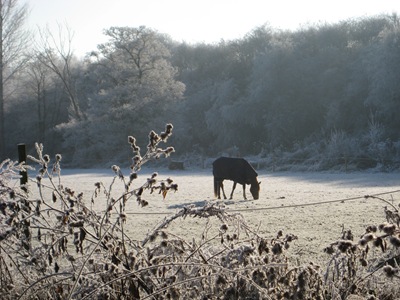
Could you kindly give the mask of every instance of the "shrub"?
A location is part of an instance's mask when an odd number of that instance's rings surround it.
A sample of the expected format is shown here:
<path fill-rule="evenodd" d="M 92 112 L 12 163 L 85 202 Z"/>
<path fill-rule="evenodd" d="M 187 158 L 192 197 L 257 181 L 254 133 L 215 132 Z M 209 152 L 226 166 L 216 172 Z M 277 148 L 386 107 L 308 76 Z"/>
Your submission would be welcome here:
<path fill-rule="evenodd" d="M 386 221 L 377 225 L 373 224 L 366 227 L 365 231 L 359 239 L 355 239 L 351 231 L 344 231 L 342 237 L 337 241 L 328 246 L 324 251 L 331 255 L 324 277 L 326 285 L 334 287 L 330 293 L 339 295 L 342 299 L 346 299 L 350 294 L 360 294 L 369 298 L 367 299 L 397 299 L 400 291 L 398 287 L 400 254 L 400 217 L 399 212 L 396 207 L 389 202 L 381 198 L 373 197 L 386 202 L 388 205 L 392 206 L 393 210 L 389 210 L 386 205 L 385 209 Z"/>

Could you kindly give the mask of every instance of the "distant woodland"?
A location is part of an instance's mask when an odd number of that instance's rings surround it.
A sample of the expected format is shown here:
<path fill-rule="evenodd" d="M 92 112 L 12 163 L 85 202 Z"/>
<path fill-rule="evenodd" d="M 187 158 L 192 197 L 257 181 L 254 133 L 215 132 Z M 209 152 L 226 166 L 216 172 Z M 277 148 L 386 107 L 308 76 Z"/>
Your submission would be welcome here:
<path fill-rule="evenodd" d="M 345 165 L 360 169 L 381 167 L 386 170 L 399 169 L 400 163 L 400 18 L 394 14 L 340 21 L 334 24 L 318 24 L 291 31 L 283 31 L 266 26 L 255 28 L 242 38 L 211 44 L 190 44 L 172 40 L 168 35 L 143 26 L 138 28 L 114 27 L 103 30 L 109 42 L 101 44 L 84 58 L 77 58 L 71 50 L 71 34 L 63 28 L 64 40 L 43 30 L 20 59 L 21 67 L 17 71 L 3 70 L 4 108 L 2 158 L 16 158 L 17 143 L 25 143 L 32 152 L 35 142 L 43 143 L 47 154 L 61 153 L 65 164 L 72 167 L 91 167 L 108 166 L 113 163 L 128 164 L 132 153 L 128 143 L 128 136 L 135 136 L 142 149 L 146 148 L 148 132 L 153 129 L 162 131 L 166 123 L 174 124 L 174 134 L 169 141 L 176 149 L 175 157 L 215 157 L 232 147 L 239 149 L 241 156 L 257 156 L 278 165 L 302 165 L 315 170 L 332 169 Z"/>

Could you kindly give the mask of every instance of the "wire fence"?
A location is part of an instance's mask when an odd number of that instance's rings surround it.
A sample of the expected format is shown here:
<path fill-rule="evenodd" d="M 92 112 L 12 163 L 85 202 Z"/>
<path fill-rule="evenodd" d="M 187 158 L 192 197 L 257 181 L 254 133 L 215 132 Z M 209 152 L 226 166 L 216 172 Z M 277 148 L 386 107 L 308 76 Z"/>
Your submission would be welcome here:
<path fill-rule="evenodd" d="M 260 211 L 269 210 L 283 209 L 300 207 L 311 206 L 315 206 L 336 203 L 342 203 L 356 200 L 372 198 L 378 198 L 378 197 L 390 194 L 400 193 L 400 190 L 395 190 L 376 194 L 359 196 L 340 199 L 322 201 L 318 202 L 304 203 L 288 205 L 275 206 L 267 207 L 252 208 L 234 209 L 227 209 L 227 211 L 232 212 Z M 167 215 L 174 214 L 171 212 L 126 212 L 126 214 L 133 215 Z"/>

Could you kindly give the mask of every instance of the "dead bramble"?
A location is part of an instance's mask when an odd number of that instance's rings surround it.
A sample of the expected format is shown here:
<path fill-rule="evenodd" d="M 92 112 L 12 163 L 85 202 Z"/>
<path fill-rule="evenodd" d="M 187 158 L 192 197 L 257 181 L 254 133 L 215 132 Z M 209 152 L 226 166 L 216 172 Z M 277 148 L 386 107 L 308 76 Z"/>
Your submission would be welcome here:
<path fill-rule="evenodd" d="M 167 239 L 168 237 L 168 236 L 167 232 L 163 231 L 162 231 L 158 234 L 160 235 L 162 239 Z"/>
<path fill-rule="evenodd" d="M 131 173 L 129 179 L 130 177 L 130 181 L 134 181 L 132 180 L 137 179 L 138 176 L 136 172 L 133 172 Z"/>
<path fill-rule="evenodd" d="M 338 242 L 337 246 L 339 250 L 343 253 L 350 249 L 353 245 L 351 241 L 347 240 L 342 240 Z"/>
<path fill-rule="evenodd" d="M 391 267 L 393 266 L 387 265 L 382 269 L 386 276 L 390 278 L 394 277 L 398 272 L 399 270 L 396 268 Z"/>
<path fill-rule="evenodd" d="M 395 236 L 391 236 L 389 240 L 391 244 L 395 247 L 400 247 L 400 240 L 399 238 Z"/>
<path fill-rule="evenodd" d="M 374 234 L 370 233 L 366 234 L 363 236 L 363 240 L 364 239 L 368 242 L 374 240 L 376 238 Z"/>
<path fill-rule="evenodd" d="M 363 267 L 366 267 L 368 264 L 367 260 L 364 258 L 360 258 L 360 262 Z"/>
<path fill-rule="evenodd" d="M 377 226 L 375 225 L 369 225 L 366 229 L 366 230 L 368 233 L 371 232 L 376 232 L 377 230 Z"/>
<path fill-rule="evenodd" d="M 46 154 L 46 155 L 43 156 L 43 159 L 45 163 L 49 163 L 50 161 L 50 156 Z"/>
<path fill-rule="evenodd" d="M 225 285 L 227 282 L 225 278 L 223 276 L 219 275 L 216 280 L 216 285 Z"/>
<path fill-rule="evenodd" d="M 272 251 L 274 255 L 278 255 L 282 254 L 283 250 L 282 251 L 282 247 L 280 243 L 275 243 L 272 248 Z"/>
<path fill-rule="evenodd" d="M 228 230 L 228 226 L 226 224 L 222 224 L 220 227 L 220 231 L 225 232 Z"/>
<path fill-rule="evenodd" d="M 333 245 L 331 245 L 329 246 L 325 248 L 324 247 L 324 252 L 330 255 L 334 253 L 335 251 Z"/>
<path fill-rule="evenodd" d="M 396 229 L 396 225 L 392 224 L 387 224 L 383 227 L 382 231 L 385 233 L 390 235 L 394 233 Z"/>
<path fill-rule="evenodd" d="M 373 245 L 376 247 L 380 247 L 383 253 L 386 249 L 386 242 L 380 237 L 378 237 L 378 239 L 377 237 L 375 241 L 374 239 Z"/>

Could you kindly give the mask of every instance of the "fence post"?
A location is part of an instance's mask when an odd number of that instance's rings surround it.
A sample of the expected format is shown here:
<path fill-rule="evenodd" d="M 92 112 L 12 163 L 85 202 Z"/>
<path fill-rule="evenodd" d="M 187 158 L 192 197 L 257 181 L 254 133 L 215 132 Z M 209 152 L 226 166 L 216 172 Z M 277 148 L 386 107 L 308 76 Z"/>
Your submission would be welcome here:
<path fill-rule="evenodd" d="M 22 144 L 18 144 L 18 149 L 19 163 L 24 163 L 26 164 L 27 155 L 26 154 L 26 145 L 21 143 Z M 21 178 L 20 179 L 20 185 L 23 185 L 27 183 L 28 181 L 27 171 L 20 171 Z M 23 188 L 24 190 L 26 189 L 24 188 Z"/>

